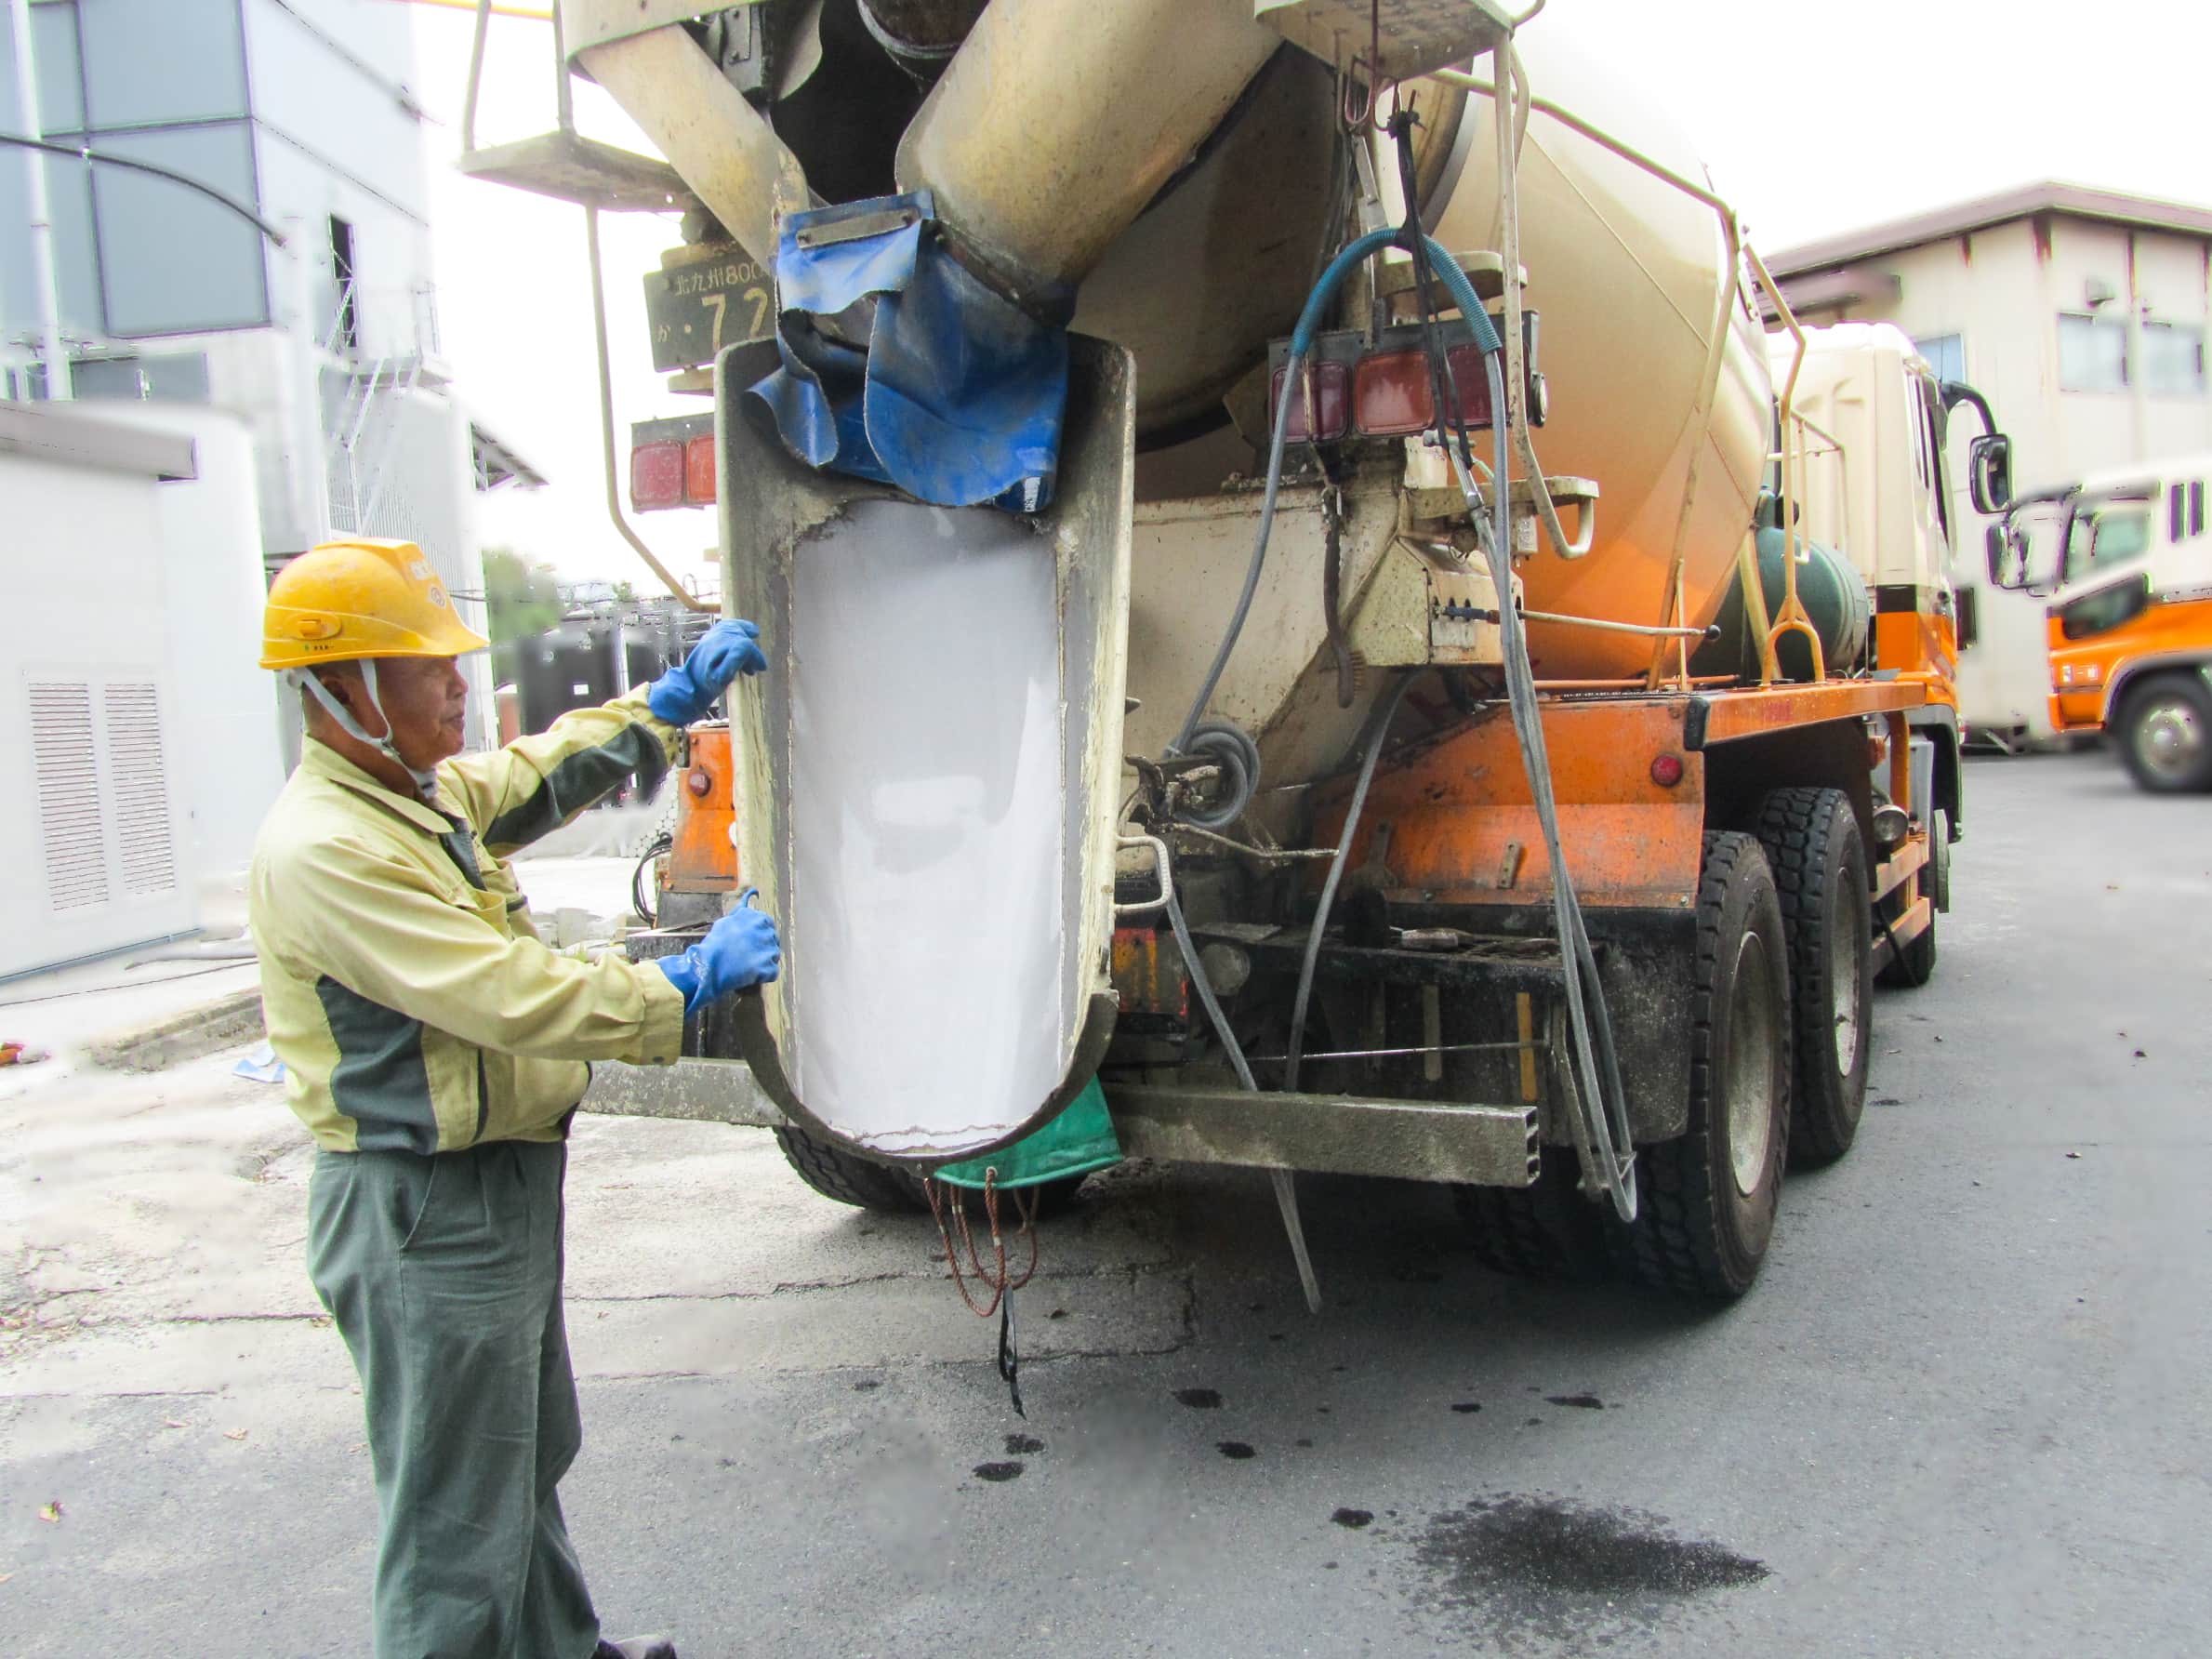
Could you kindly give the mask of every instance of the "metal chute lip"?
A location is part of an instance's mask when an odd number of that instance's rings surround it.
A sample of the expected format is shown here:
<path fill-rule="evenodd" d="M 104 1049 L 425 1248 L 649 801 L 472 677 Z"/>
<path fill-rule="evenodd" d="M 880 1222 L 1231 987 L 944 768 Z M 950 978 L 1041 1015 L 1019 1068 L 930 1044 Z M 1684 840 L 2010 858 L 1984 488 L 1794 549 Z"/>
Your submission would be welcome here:
<path fill-rule="evenodd" d="M 789 1121 L 806 1131 L 863 1156 L 895 1166 L 928 1165 L 990 1153 L 1027 1136 L 1059 1115 L 1096 1075 L 1113 1034 L 1119 1013 L 1118 998 L 1106 992 L 1092 994 L 1062 1082 L 1027 1117 L 1004 1131 L 973 1142 L 894 1152 L 854 1138 L 809 1109 L 794 1091 L 765 1018 L 764 1004 L 757 995 L 738 999 L 733 1019 L 740 1052 L 757 1083 Z"/>

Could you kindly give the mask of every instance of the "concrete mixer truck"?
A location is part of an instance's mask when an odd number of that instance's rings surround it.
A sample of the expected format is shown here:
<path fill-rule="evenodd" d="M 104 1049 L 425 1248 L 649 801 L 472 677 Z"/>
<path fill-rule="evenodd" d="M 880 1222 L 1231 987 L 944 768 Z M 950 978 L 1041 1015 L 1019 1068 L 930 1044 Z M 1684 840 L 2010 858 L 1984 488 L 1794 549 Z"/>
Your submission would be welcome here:
<path fill-rule="evenodd" d="M 676 948 L 749 887 L 784 928 L 785 977 L 691 1033 L 695 1054 L 745 1059 L 799 1175 L 843 1202 L 911 1209 L 938 1168 L 1023 1144 L 1098 1094 L 1127 1155 L 1271 1171 L 1296 1245 L 1293 1175 L 1309 1171 L 1450 1183 L 1487 1259 L 1521 1271 L 1614 1261 L 1659 1290 L 1729 1298 L 1750 1286 L 1769 1246 L 1785 1167 L 1845 1153 L 1861 1120 L 1877 978 L 1914 985 L 1929 975 L 1961 814 L 1945 470 L 1949 422 L 1967 409 L 1977 505 L 2003 507 L 2008 448 L 1971 389 L 1942 385 L 1892 328 L 1800 329 L 1671 121 L 1560 6 L 1528 26 L 1490 0 L 773 0 L 699 12 L 696 0 L 563 0 L 560 48 L 652 137 L 670 168 L 563 133 L 468 158 L 470 170 L 587 205 L 683 208 L 686 243 L 646 277 L 657 363 L 715 412 L 640 429 L 630 506 L 716 503 L 725 606 L 760 623 L 776 671 L 735 692 L 727 723 L 695 731 L 653 949 Z"/>

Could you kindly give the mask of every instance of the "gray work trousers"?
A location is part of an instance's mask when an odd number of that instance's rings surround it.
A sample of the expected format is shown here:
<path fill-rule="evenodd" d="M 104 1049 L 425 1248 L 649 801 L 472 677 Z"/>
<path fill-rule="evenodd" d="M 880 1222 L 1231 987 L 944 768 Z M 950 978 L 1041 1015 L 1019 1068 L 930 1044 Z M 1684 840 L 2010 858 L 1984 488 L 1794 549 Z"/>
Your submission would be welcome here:
<path fill-rule="evenodd" d="M 590 1659 L 600 1626 L 564 1525 L 555 1488 L 580 1447 L 581 1428 L 563 1314 L 564 1144 L 497 1143 L 432 1157 L 401 1151 L 319 1152 L 310 1186 L 309 1267 L 315 1289 L 347 1343 L 361 1380 L 381 1526 L 373 1591 L 376 1659 Z"/>

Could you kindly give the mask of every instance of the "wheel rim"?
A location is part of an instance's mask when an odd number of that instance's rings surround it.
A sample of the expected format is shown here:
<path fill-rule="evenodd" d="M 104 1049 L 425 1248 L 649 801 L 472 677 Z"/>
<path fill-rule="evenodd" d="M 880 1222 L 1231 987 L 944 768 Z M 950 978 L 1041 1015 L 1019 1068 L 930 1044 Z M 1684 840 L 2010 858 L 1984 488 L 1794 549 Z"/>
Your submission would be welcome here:
<path fill-rule="evenodd" d="M 1740 942 L 1730 997 L 1729 1055 L 1726 1081 L 1726 1105 L 1730 1163 L 1738 1192 L 1747 1197 L 1756 1189 L 1766 1171 L 1771 1146 L 1778 1036 L 1771 989 L 1771 965 L 1766 942 L 1758 934 L 1747 932 Z"/>
<path fill-rule="evenodd" d="M 1866 959 L 1868 928 L 1863 905 L 1839 880 L 1830 900 L 1830 914 L 1839 923 L 1829 928 L 1826 971 L 1834 1032 L 1834 1060 L 1838 1075 L 1848 1078 L 1854 1072 L 1859 1055 L 1863 1024 L 1861 964 Z"/>
<path fill-rule="evenodd" d="M 2201 763 L 2206 746 L 2206 734 L 2194 708 L 2183 698 L 2161 697 L 2147 709 L 2135 726 L 2135 751 L 2146 769 L 2162 777 L 2176 778 L 2191 775 Z"/>

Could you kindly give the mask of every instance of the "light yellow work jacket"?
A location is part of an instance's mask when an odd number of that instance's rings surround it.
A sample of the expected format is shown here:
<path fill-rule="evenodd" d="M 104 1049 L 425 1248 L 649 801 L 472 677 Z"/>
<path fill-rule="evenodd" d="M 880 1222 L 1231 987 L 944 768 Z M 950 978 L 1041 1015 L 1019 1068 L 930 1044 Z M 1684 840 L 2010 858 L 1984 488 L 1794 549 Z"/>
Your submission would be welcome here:
<path fill-rule="evenodd" d="M 397 793 L 313 738 L 258 832 L 250 878 L 250 921 L 258 951 L 268 1038 L 286 1068 L 287 1101 L 325 1148 L 444 1152 L 494 1140 L 558 1141 L 589 1081 L 588 1060 L 669 1063 L 681 1051 L 684 999 L 655 964 L 632 964 L 613 951 L 593 963 L 555 953 L 537 938 L 506 856 L 568 820 L 635 770 L 649 790 L 668 771 L 679 733 L 650 714 L 642 691 L 560 719 L 550 730 L 490 753 L 459 756 L 438 766 L 435 808 Z"/>

